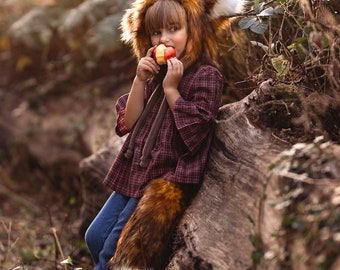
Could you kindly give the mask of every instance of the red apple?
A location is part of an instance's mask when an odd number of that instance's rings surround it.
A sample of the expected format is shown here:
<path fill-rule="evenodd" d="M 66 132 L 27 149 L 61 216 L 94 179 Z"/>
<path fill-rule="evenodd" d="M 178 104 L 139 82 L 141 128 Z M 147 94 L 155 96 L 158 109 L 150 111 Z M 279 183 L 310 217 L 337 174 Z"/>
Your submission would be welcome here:
<path fill-rule="evenodd" d="M 167 47 L 163 44 L 160 44 L 155 48 L 153 52 L 153 56 L 155 60 L 159 65 L 163 65 L 166 64 L 167 60 L 173 57 L 176 57 L 176 52 L 174 48 L 172 47 Z"/>

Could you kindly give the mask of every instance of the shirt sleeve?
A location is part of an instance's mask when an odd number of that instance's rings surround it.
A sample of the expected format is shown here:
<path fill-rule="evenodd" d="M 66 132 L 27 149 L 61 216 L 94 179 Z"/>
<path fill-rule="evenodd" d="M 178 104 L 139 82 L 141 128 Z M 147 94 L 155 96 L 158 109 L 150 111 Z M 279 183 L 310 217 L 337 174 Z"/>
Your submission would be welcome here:
<path fill-rule="evenodd" d="M 123 136 L 128 133 L 130 132 L 130 130 L 125 124 L 124 120 L 125 114 L 125 110 L 128 97 L 128 94 L 125 94 L 118 99 L 116 104 L 117 118 L 117 122 L 115 130 L 116 130 L 116 134 L 119 136 Z"/>
<path fill-rule="evenodd" d="M 130 132 L 131 130 L 126 126 L 124 121 L 126 108 L 128 98 L 129 94 L 128 93 L 123 95 L 117 100 L 116 107 L 117 115 L 116 134 L 119 136 L 123 136 Z M 148 84 L 148 85 L 145 89 L 145 97 L 144 95 L 145 103 L 148 100 L 152 93 L 156 85 L 152 84 Z"/>
<path fill-rule="evenodd" d="M 176 126 L 184 143 L 190 152 L 195 152 L 207 138 L 212 131 L 215 120 L 217 116 L 218 110 L 221 105 L 221 101 L 223 88 L 223 78 L 220 72 L 215 68 L 211 67 L 207 67 L 199 71 L 190 87 L 190 91 L 191 97 L 186 100 L 182 97 L 178 98 L 174 107 L 174 117 Z"/>

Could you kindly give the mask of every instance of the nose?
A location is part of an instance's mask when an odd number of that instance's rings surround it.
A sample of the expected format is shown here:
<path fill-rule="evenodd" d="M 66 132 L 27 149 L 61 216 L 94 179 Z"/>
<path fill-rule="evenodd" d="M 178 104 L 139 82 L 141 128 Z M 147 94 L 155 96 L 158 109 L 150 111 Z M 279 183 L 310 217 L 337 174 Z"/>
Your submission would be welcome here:
<path fill-rule="evenodd" d="M 162 32 L 160 41 L 162 42 L 160 43 L 165 43 L 169 41 L 169 38 L 167 33 L 166 32 Z"/>

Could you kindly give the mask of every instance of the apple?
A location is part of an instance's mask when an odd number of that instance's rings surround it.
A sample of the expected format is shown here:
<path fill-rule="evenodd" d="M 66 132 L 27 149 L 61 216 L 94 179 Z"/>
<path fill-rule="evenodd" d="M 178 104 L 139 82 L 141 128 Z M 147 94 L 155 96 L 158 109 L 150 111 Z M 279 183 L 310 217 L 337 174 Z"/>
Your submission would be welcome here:
<path fill-rule="evenodd" d="M 167 60 L 173 57 L 176 57 L 176 52 L 174 48 L 172 47 L 167 47 L 163 44 L 159 44 L 154 50 L 153 53 L 153 57 L 155 60 L 159 65 L 163 65 L 166 64 Z"/>

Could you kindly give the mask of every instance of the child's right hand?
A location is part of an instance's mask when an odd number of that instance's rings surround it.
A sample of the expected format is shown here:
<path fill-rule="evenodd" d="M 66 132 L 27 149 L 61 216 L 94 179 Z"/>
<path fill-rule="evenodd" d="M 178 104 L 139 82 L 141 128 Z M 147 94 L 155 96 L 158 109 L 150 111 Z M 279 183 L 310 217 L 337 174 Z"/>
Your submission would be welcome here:
<path fill-rule="evenodd" d="M 153 58 L 152 56 L 153 50 L 154 50 L 156 46 L 152 46 L 147 52 L 147 53 L 145 57 L 141 58 L 137 66 L 136 75 L 139 80 L 145 82 L 159 72 L 160 67 Z"/>

